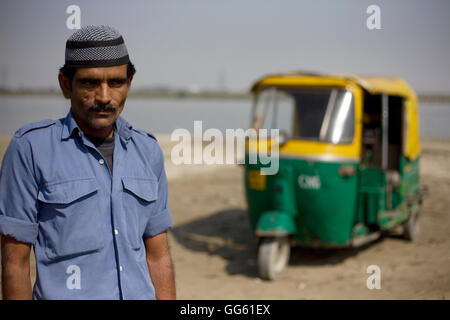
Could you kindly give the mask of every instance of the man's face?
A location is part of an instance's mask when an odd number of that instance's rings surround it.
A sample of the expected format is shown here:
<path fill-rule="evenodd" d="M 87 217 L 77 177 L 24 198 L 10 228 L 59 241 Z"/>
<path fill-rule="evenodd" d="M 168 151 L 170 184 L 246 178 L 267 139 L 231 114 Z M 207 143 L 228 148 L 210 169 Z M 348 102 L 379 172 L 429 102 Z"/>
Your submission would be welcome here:
<path fill-rule="evenodd" d="M 72 82 L 60 74 L 59 79 L 65 97 L 71 99 L 72 112 L 79 126 L 85 133 L 96 136 L 101 136 L 105 133 L 112 135 L 111 129 L 114 123 L 122 111 L 129 91 L 132 79 L 127 79 L 127 65 L 120 66 L 85 68 L 77 68 Z M 68 80 L 69 88 L 66 86 Z"/>

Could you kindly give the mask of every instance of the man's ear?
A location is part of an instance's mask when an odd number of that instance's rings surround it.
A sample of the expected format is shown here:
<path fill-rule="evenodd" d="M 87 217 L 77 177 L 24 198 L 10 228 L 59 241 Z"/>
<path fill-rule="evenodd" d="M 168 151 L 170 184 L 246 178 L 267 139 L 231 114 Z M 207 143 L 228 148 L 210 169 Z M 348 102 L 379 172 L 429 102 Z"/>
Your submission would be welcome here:
<path fill-rule="evenodd" d="M 127 83 L 128 89 L 130 88 L 131 84 L 132 81 L 134 76 L 133 75 L 131 76 L 127 79 Z"/>
<path fill-rule="evenodd" d="M 69 99 L 71 98 L 72 88 L 71 80 L 65 76 L 60 72 L 59 71 L 58 78 L 60 87 L 64 97 L 67 99 Z"/>
<path fill-rule="evenodd" d="M 127 93 L 127 97 L 128 95 L 131 87 L 131 83 L 133 79 L 133 76 L 129 76 L 131 77 L 127 78 L 127 89 L 126 87 Z"/>

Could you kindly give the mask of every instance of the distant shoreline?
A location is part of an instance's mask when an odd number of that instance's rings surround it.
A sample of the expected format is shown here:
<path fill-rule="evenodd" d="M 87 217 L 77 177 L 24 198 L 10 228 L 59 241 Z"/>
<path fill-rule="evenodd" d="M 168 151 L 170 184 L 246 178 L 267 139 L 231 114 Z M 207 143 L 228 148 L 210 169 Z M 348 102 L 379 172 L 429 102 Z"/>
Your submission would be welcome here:
<path fill-rule="evenodd" d="M 130 92 L 129 97 L 132 98 L 157 99 L 209 99 L 232 100 L 250 100 L 252 96 L 247 92 L 230 92 L 210 91 L 192 92 L 180 90 L 176 91 L 150 90 L 138 90 Z M 31 90 L 29 89 L 13 90 L 0 89 L 0 96 L 59 96 L 61 95 L 60 91 L 54 90 Z M 418 96 L 419 102 L 434 103 L 450 103 L 450 94 L 446 95 L 446 94 L 419 93 Z"/>

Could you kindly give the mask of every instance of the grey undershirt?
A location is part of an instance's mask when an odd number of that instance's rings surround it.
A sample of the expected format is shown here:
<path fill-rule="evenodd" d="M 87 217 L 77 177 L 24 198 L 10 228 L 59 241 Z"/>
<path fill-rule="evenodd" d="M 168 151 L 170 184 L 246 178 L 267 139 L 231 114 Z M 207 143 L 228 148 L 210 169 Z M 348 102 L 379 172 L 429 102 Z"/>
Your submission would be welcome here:
<path fill-rule="evenodd" d="M 114 137 L 110 138 L 100 138 L 86 135 L 86 136 L 95 146 L 102 155 L 105 160 L 106 161 L 111 172 L 112 174 L 113 170 L 113 163 L 114 141 Z"/>

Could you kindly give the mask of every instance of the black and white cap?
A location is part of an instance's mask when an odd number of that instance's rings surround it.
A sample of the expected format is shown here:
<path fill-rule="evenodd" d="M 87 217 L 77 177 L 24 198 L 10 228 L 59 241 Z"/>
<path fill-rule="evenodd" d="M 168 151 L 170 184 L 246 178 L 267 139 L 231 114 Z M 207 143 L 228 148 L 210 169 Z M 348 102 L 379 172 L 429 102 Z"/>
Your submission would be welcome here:
<path fill-rule="evenodd" d="M 123 39 L 119 32 L 113 28 L 108 26 L 86 26 L 76 31 L 66 42 L 65 61 L 65 66 L 72 67 L 101 67 L 123 65 L 129 62 L 128 52 Z"/>

